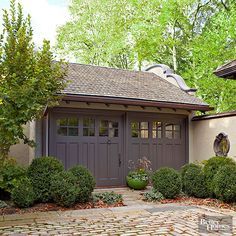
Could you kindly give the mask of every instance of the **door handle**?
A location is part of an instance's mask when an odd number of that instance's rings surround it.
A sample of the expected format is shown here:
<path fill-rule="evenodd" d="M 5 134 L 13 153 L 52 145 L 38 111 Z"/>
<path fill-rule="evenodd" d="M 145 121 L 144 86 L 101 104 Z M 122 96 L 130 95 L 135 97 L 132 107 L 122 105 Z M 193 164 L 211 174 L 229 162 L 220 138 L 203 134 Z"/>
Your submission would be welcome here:
<path fill-rule="evenodd" d="M 111 140 L 109 140 L 108 139 L 107 144 L 111 144 Z"/>
<path fill-rule="evenodd" d="M 121 166 L 121 162 L 122 164 L 121 159 L 121 154 L 119 154 L 118 162 L 119 166 L 120 168 Z"/>

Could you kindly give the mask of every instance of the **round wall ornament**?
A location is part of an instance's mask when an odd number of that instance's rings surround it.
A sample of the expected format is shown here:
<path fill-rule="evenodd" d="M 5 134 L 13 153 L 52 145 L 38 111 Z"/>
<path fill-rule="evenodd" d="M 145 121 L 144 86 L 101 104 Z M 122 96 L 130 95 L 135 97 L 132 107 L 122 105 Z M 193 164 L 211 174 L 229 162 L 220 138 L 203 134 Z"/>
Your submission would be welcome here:
<path fill-rule="evenodd" d="M 214 151 L 216 155 L 217 156 L 222 156 L 226 157 L 230 149 L 230 142 L 228 138 L 228 134 L 227 136 L 226 134 L 222 132 L 220 133 L 216 136 L 216 140 L 215 138 L 213 149 L 214 147 Z"/>

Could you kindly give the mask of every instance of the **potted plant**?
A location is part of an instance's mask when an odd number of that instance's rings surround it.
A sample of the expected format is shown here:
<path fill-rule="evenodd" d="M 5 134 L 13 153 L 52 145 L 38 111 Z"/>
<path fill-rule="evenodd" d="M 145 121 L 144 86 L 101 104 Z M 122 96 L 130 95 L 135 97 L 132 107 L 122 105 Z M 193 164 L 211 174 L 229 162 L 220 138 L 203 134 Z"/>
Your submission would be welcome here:
<path fill-rule="evenodd" d="M 138 159 L 136 166 L 133 161 L 128 162 L 130 163 L 132 167 L 129 167 L 129 169 L 132 169 L 128 174 L 126 178 L 127 184 L 130 188 L 137 190 L 140 190 L 145 189 L 149 182 L 149 174 L 151 162 L 145 157 Z"/>

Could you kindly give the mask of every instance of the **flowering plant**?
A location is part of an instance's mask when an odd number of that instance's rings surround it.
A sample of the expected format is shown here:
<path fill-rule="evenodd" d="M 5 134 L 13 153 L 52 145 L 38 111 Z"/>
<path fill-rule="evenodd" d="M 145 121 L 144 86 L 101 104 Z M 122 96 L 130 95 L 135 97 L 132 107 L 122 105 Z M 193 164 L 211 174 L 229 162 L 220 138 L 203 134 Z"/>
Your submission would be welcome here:
<path fill-rule="evenodd" d="M 145 157 L 141 157 L 143 158 L 138 159 L 136 165 L 133 160 L 132 162 L 130 159 L 129 163 L 129 167 L 127 167 L 131 170 L 127 176 L 133 179 L 137 179 L 143 181 L 148 181 L 149 179 L 149 174 L 151 170 L 151 162 Z"/>

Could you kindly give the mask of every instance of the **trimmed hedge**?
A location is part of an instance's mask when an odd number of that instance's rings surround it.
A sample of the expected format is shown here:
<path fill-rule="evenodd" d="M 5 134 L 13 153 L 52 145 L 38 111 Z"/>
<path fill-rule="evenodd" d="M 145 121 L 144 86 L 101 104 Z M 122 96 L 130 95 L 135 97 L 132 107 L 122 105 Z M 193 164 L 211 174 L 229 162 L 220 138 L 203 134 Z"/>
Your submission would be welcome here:
<path fill-rule="evenodd" d="M 232 165 L 236 166 L 236 164 L 234 160 L 230 158 L 226 157 L 213 157 L 209 159 L 208 159 L 205 164 L 203 168 L 203 170 L 205 174 L 206 178 L 206 182 L 207 186 L 210 196 L 214 197 L 214 191 L 213 180 L 214 176 L 218 171 L 220 168 L 226 165 Z"/>
<path fill-rule="evenodd" d="M 188 164 L 183 167 L 184 171 L 184 174 L 181 175 L 183 176 L 182 178 L 183 190 L 187 195 L 196 197 L 203 198 L 208 197 L 209 194 L 206 183 L 206 178 L 202 168 L 200 165 L 192 164 Z"/>
<path fill-rule="evenodd" d="M 42 158 L 38 158 L 34 159 L 28 169 L 28 175 L 32 182 L 33 188 L 36 195 L 37 201 L 42 202 L 48 202 L 52 199 L 50 189 L 52 176 L 63 171 L 64 169 L 63 165 L 60 161 L 53 157 L 40 157 Z"/>
<path fill-rule="evenodd" d="M 200 165 L 193 163 L 187 163 L 189 164 L 184 164 L 186 165 L 182 166 L 180 170 L 181 178 L 184 179 L 185 174 L 188 170 L 189 168 L 193 167 L 197 167 Z"/>
<path fill-rule="evenodd" d="M 175 170 L 172 168 L 165 167 L 161 168 L 155 172 L 154 173 L 152 179 L 154 189 L 159 192 L 162 193 L 165 198 L 175 198 L 179 193 L 180 195 L 182 185 L 181 181 L 181 177 L 179 173 Z"/>
<path fill-rule="evenodd" d="M 25 208 L 33 205 L 33 204 L 35 200 L 35 194 L 33 190 L 33 187 L 29 178 L 26 177 L 21 179 L 17 182 L 17 185 L 13 188 L 11 196 L 12 200 L 14 203 L 16 205 L 21 208 Z"/>
<path fill-rule="evenodd" d="M 93 192 L 95 185 L 95 180 L 93 176 L 88 169 L 80 165 L 78 165 L 68 170 L 76 177 L 77 181 L 77 185 L 79 189 L 79 192 L 76 200 L 79 202 L 86 202 L 90 200 L 92 192 Z"/>
<path fill-rule="evenodd" d="M 212 187 L 213 185 L 215 195 L 217 198 L 226 202 L 236 202 L 236 166 L 234 165 L 227 165 L 220 167 L 219 171 L 216 173 L 213 179 L 213 182 Z"/>
<path fill-rule="evenodd" d="M 68 207 L 69 207 L 75 204 L 77 198 L 80 190 L 78 186 L 77 185 L 77 180 L 75 176 L 70 172 L 63 171 L 52 176 L 51 178 L 51 182 L 50 191 L 54 202 L 61 206 Z"/>

